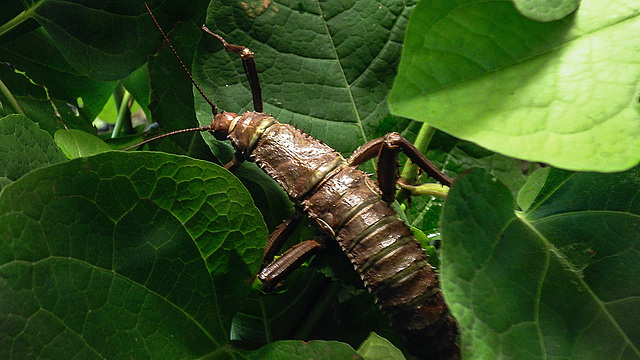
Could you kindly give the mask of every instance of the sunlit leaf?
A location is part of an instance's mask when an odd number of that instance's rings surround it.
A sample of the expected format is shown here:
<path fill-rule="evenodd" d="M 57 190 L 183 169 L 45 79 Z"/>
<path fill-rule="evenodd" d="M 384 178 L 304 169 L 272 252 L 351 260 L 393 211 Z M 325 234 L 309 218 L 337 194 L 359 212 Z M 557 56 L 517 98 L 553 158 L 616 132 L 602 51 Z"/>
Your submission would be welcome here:
<path fill-rule="evenodd" d="M 640 3 L 634 0 L 598 1 L 594 0 L 584 1 L 575 13 L 558 21 L 543 23 L 528 19 L 519 14 L 510 1 L 478 2 L 467 0 L 457 2 L 433 0 L 420 2 L 413 15 L 407 32 L 401 65 L 389 101 L 394 114 L 425 122 L 456 137 L 474 142 L 492 151 L 535 162 L 542 162 L 571 170 L 618 171 L 630 168 L 640 161 L 640 129 L 638 97 L 638 82 L 640 78 L 640 26 Z"/>
<path fill-rule="evenodd" d="M 91 134 L 81 131 L 73 129 L 68 130 L 57 130 L 54 136 L 56 143 L 64 153 L 67 158 L 72 159 L 94 155 L 103 152 L 109 151 L 112 149 L 103 140 Z"/>
<path fill-rule="evenodd" d="M 577 9 L 580 3 L 580 0 L 556 0 L 552 1 L 546 0 L 513 0 L 513 3 L 520 13 L 534 20 L 541 21 L 551 21 L 558 20 L 566 16 Z"/>

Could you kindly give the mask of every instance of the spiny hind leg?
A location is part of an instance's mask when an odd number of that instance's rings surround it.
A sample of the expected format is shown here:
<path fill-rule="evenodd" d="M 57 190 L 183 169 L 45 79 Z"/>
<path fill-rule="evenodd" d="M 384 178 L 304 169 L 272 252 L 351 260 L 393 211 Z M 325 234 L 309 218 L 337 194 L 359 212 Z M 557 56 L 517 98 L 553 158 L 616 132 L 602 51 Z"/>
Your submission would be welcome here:
<path fill-rule="evenodd" d="M 395 193 L 395 186 L 398 180 L 397 163 L 398 152 L 403 152 L 410 158 L 413 163 L 417 165 L 431 177 L 435 179 L 444 185 L 450 186 L 453 180 L 443 173 L 434 165 L 412 144 L 399 133 L 393 132 L 379 138 L 369 141 L 356 150 L 347 161 L 352 166 L 358 166 L 363 163 L 374 158 L 378 157 L 377 170 L 377 180 L 382 193 L 382 199 L 388 202 L 394 201 Z"/>
<path fill-rule="evenodd" d="M 287 240 L 299 225 L 303 217 L 299 211 L 296 211 L 293 215 L 278 226 L 270 235 L 263 256 L 263 265 L 266 265 L 272 261 L 274 257 L 283 247 Z"/>

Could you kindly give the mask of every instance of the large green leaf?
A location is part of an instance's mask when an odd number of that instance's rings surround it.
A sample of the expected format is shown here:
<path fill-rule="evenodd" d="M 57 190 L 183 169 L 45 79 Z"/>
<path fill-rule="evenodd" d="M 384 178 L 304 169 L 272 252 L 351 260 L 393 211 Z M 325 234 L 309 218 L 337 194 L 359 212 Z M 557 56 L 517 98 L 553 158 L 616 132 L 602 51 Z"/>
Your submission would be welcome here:
<path fill-rule="evenodd" d="M 181 358 L 233 351 L 228 345 L 228 332 L 231 321 L 250 285 L 247 281 L 258 269 L 266 236 L 266 229 L 246 190 L 230 173 L 214 164 L 160 153 L 139 153 L 131 154 L 111 152 L 35 170 L 3 189 L 0 195 L 0 311 L 0 358 L 120 358 Z"/>
<path fill-rule="evenodd" d="M 100 112 L 117 83 L 109 81 L 125 77 L 145 63 L 149 54 L 154 52 L 161 38 L 142 1 L 102 0 L 71 1 L 45 0 L 27 2 L 19 0 L 4 0 L 0 6 L 0 64 L 0 77 L 7 88 L 0 93 L 0 101 L 8 112 L 23 113 L 38 123 L 44 129 L 52 134 L 59 128 L 74 128 L 89 132 L 94 131 L 91 123 Z M 160 19 L 175 21 L 189 16 L 192 11 L 197 11 L 203 2 L 147 1 Z M 14 98 L 20 109 L 7 109 L 7 105 Z"/>
<path fill-rule="evenodd" d="M 640 3 L 633 0 L 600 1 L 584 0 L 575 13 L 559 21 L 540 23 L 526 18 L 519 14 L 510 1 L 479 2 L 473 1 L 422 0 L 412 16 L 397 79 L 389 99 L 392 110 L 396 114 L 425 122 L 456 137 L 475 142 L 491 150 L 522 159 L 544 162 L 560 167 L 574 170 L 617 171 L 630 168 L 640 161 L 640 127 L 638 102 L 640 73 Z"/>
<path fill-rule="evenodd" d="M 16 180 L 30 171 L 43 166 L 65 161 L 67 159 L 62 152 L 55 144 L 51 135 L 41 129 L 34 123 L 22 115 L 10 115 L 0 119 L 0 156 L 2 160 L 0 163 L 0 188 L 9 183 Z"/>
<path fill-rule="evenodd" d="M 22 12 L 0 25 L 0 38 L 11 35 L 11 31 L 20 31 L 27 24 L 40 25 L 67 61 L 82 74 L 86 75 L 90 74 L 102 80 L 115 80 L 126 76 L 146 61 L 145 56 L 158 44 L 159 36 L 153 29 L 154 25 L 148 21 L 148 15 L 142 1 L 121 1 L 99 0 L 69 1 L 43 0 L 27 3 L 17 0 L 9 0 L 9 2 L 22 4 Z M 150 6 L 154 7 L 158 1 L 149 1 Z"/>
<path fill-rule="evenodd" d="M 274 115 L 279 121 L 297 125 L 341 152 L 350 152 L 371 138 L 389 111 L 386 104 L 386 97 L 391 87 L 398 62 L 405 29 L 415 2 L 399 2 L 391 0 L 363 1 L 293 1 L 230 3 L 216 0 L 211 2 L 207 15 L 207 27 L 225 37 L 228 42 L 248 46 L 254 53 L 261 79 L 266 112 Z M 193 74 L 204 90 L 220 109 L 239 113 L 253 108 L 250 91 L 238 56 L 225 52 L 217 40 L 207 35 L 201 42 L 196 53 Z M 197 113 L 200 123 L 209 123 L 211 119 L 211 108 L 197 96 Z"/>
<path fill-rule="evenodd" d="M 463 356 L 469 359 L 561 359 L 640 359 L 640 333 L 638 329 L 640 309 L 640 278 L 638 274 L 640 233 L 640 169 L 635 168 L 619 174 L 569 173 L 545 169 L 535 182 L 526 186 L 529 200 L 526 212 L 517 212 L 514 197 L 504 185 L 482 171 L 475 170 L 456 181 L 449 194 L 443 213 L 442 281 L 446 297 L 459 322 L 462 334 Z"/>
<path fill-rule="evenodd" d="M 64 58 L 63 54 L 53 43 L 51 38 L 41 27 L 30 32 L 25 33 L 17 39 L 0 46 L 0 62 L 10 63 L 18 72 L 6 66 L 0 66 L 0 77 L 11 93 L 16 99 L 26 115 L 37 121 L 42 128 L 48 131 L 53 135 L 55 129 L 64 127 L 81 129 L 85 131 L 92 131 L 90 123 L 101 110 L 109 96 L 115 86 L 115 82 L 103 82 L 80 75 Z"/>

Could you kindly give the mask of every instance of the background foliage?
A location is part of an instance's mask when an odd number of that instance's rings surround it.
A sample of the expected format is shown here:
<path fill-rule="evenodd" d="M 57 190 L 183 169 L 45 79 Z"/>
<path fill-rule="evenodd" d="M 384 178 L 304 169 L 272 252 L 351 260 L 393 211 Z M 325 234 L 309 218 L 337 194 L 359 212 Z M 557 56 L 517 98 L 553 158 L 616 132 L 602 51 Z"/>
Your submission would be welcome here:
<path fill-rule="evenodd" d="M 640 177 L 636 168 L 613 174 L 576 172 L 532 165 L 523 172 L 521 162 L 459 139 L 471 140 L 508 155 L 560 165 L 571 170 L 620 170 L 637 165 L 637 30 L 638 4 L 619 1 L 606 6 L 589 3 L 566 2 L 551 10 L 546 2 L 423 1 L 419 3 L 391 1 L 155 1 L 148 3 L 206 94 L 222 109 L 237 112 L 253 109 L 239 59 L 198 31 L 203 22 L 229 40 L 254 50 L 264 90 L 265 111 L 300 127 L 347 155 L 369 139 L 397 130 L 413 141 L 422 124 L 391 115 L 386 96 L 399 114 L 423 120 L 460 138 L 436 131 L 426 155 L 452 177 L 474 167 L 456 180 L 444 205 L 434 198 L 416 198 L 405 214 L 409 223 L 425 234 L 425 248 L 441 239 L 442 288 L 460 327 L 464 358 L 640 358 L 638 247 L 640 236 Z M 11 1 L 0 1 L 0 89 L 3 117 L 0 122 L 0 357 L 5 358 L 301 358 L 403 357 L 393 345 L 404 348 L 360 284 L 343 254 L 331 246 L 292 278 L 278 294 L 266 296 L 250 288 L 268 232 L 294 211 L 285 194 L 250 163 L 231 174 L 217 165 L 230 159 L 231 149 L 206 134 L 183 134 L 148 145 L 153 152 L 112 152 L 142 139 L 142 128 L 134 128 L 124 136 L 98 135 L 92 123 L 114 91 L 122 98 L 131 94 L 163 132 L 210 122 L 211 114 L 161 39 L 141 1 L 92 0 L 76 1 Z M 422 70 L 400 65 L 400 77 L 394 82 L 404 41 L 403 61 L 424 64 Z M 314 234 L 304 226 L 290 241 L 310 238 Z M 574 136 L 557 137 L 558 125 Z M 516 9 L 535 19 L 554 22 L 538 23 L 521 16 Z M 555 82 L 561 74 L 577 82 Z M 295 339 L 331 339 L 306 343 Z"/>
<path fill-rule="evenodd" d="M 578 10 L 557 21 L 539 22 L 521 15 L 510 1 L 481 2 L 473 1 L 423 1 L 418 5 L 407 33 L 402 61 L 389 101 L 396 114 L 424 121 L 459 138 L 475 142 L 491 150 L 526 160 L 543 162 L 566 169 L 592 171 L 619 171 L 628 169 L 639 163 L 640 125 L 637 120 L 639 111 L 640 39 L 634 35 L 640 27 L 640 4 L 627 0 L 604 2 L 587 0 L 582 2 Z M 523 7 L 544 12 L 554 5 L 562 14 L 563 5 L 575 9 L 577 1 L 531 1 Z M 515 1 L 521 6 L 527 1 Z"/>

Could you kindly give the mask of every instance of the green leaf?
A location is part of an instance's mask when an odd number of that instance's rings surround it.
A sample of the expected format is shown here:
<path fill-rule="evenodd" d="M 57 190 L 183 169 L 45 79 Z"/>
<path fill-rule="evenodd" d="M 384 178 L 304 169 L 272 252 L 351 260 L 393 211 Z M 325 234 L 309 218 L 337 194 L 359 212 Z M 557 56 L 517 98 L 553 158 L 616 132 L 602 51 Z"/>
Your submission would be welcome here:
<path fill-rule="evenodd" d="M 349 153 L 373 137 L 378 126 L 388 114 L 386 99 L 394 78 L 408 17 L 414 6 L 415 1 L 401 2 L 390 0 L 364 1 L 299 1 L 291 4 L 271 2 L 257 3 L 252 7 L 240 2 L 232 3 L 216 0 L 211 2 L 207 15 L 207 26 L 224 37 L 230 43 L 247 46 L 254 52 L 262 87 L 266 113 L 272 114 L 281 122 L 294 124 L 343 153 Z M 239 113 L 252 109 L 251 96 L 240 59 L 237 55 L 227 53 L 216 39 L 206 35 L 201 41 L 195 54 L 194 76 L 205 92 L 222 110 Z M 200 124 L 211 122 L 211 108 L 196 95 L 196 111 Z M 211 136 L 207 135 L 206 140 L 211 143 Z"/>
<path fill-rule="evenodd" d="M 55 142 L 56 142 L 67 158 L 72 159 L 89 156 L 112 150 L 110 146 L 106 144 L 103 140 L 93 135 L 79 130 L 72 129 L 68 130 L 58 130 L 54 135 Z"/>
<path fill-rule="evenodd" d="M 150 59 L 148 64 L 152 99 L 150 106 L 153 120 L 159 124 L 164 132 L 179 130 L 198 126 L 194 109 L 194 96 L 192 92 L 193 85 L 166 44 L 158 54 Z M 203 159 L 210 160 L 215 159 L 204 142 L 200 133 L 195 132 L 173 136 L 148 145 L 153 149 L 168 152 L 184 154 Z M 201 35 L 198 25 L 193 22 L 186 22 L 177 25 L 168 35 L 173 45 L 185 64 L 191 64 L 196 45 Z"/>
<path fill-rule="evenodd" d="M 299 359 L 329 360 L 338 359 L 354 359 L 352 360 L 363 359 L 349 346 L 342 343 L 331 341 L 313 341 L 309 342 L 295 341 L 281 341 L 269 345 L 253 353 L 247 358 L 259 360 L 268 359 L 278 360 L 290 359 L 294 360 Z"/>
<path fill-rule="evenodd" d="M 147 66 L 143 65 L 130 74 L 127 78 L 122 79 L 122 83 L 126 90 L 134 97 L 135 101 L 130 110 L 132 114 L 141 108 L 144 112 L 146 119 L 150 118 L 150 112 L 148 108 L 150 100 L 150 90 L 149 77 L 147 71 Z"/>
<path fill-rule="evenodd" d="M 146 10 L 141 2 L 116 2 L 105 0 L 91 0 L 80 3 L 42 0 L 25 6 L 23 11 L 0 27 L 0 37 L 22 23 L 35 20 L 40 24 L 68 62 L 83 75 L 91 74 L 102 80 L 114 80 L 125 76 L 145 62 L 145 54 L 150 53 L 158 40 L 158 36 L 153 30 L 153 23 L 139 20 L 145 17 Z"/>
<path fill-rule="evenodd" d="M 0 188 L 16 180 L 30 171 L 46 165 L 62 162 L 66 160 L 65 156 L 56 145 L 50 135 L 38 127 L 38 125 L 22 115 L 10 115 L 0 119 L 0 159 Z"/>
<path fill-rule="evenodd" d="M 630 168 L 640 161 L 640 129 L 637 82 L 640 77 L 640 37 L 631 34 L 640 34 L 640 5 L 634 0 L 600 1 L 584 1 L 576 13 L 559 21 L 542 23 L 525 18 L 507 1 L 480 3 L 473 1 L 434 1 L 421 1 L 413 15 L 408 30 L 398 75 L 389 99 L 391 110 L 397 115 L 423 121 L 456 137 L 477 143 L 486 148 L 506 155 L 531 161 L 537 161 L 572 170 L 617 171 Z"/>
<path fill-rule="evenodd" d="M 551 1 L 547 0 L 512 0 L 517 10 L 523 15 L 534 20 L 547 22 L 561 19 L 577 9 L 580 3 L 580 0 L 555 0 Z"/>
<path fill-rule="evenodd" d="M 461 327 L 463 357 L 469 359 L 506 358 L 529 359 L 553 358 L 590 359 L 617 358 L 640 359 L 640 335 L 637 331 L 640 285 L 636 270 L 640 264 L 637 248 L 640 222 L 640 169 L 635 168 L 626 172 L 614 174 L 570 173 L 550 169 L 545 186 L 536 181 L 539 194 L 524 213 L 516 214 L 514 197 L 506 187 L 482 171 L 475 170 L 455 181 L 443 210 L 442 284 L 445 295 Z"/>
<path fill-rule="evenodd" d="M 561 186 L 567 179 L 575 174 L 575 173 L 552 168 L 542 168 L 535 172 L 534 172 L 527 182 L 522 188 L 517 198 L 518 204 L 523 211 L 527 211 L 533 207 L 546 200 L 547 194 L 553 192 L 555 188 Z"/>
<path fill-rule="evenodd" d="M 229 172 L 211 163 L 158 153 L 132 153 L 110 152 L 32 171 L 0 192 L 0 324 L 0 358 L 122 358 L 192 358 L 212 354 L 219 356 L 235 351 L 229 344 L 228 332 L 232 317 L 251 285 L 246 281 L 257 271 L 267 235 L 265 227 L 247 192 Z"/>
<path fill-rule="evenodd" d="M 371 333 L 369 337 L 364 341 L 358 349 L 358 354 L 367 360 L 405 360 L 405 358 L 401 351 L 386 339 L 380 336 L 375 333 Z"/>
<path fill-rule="evenodd" d="M 25 41 L 14 50 L 9 48 L 13 43 L 4 48 L 0 48 L 0 61 L 10 62 L 12 67 L 0 63 L 0 75 L 10 94 L 15 99 L 26 116 L 38 123 L 41 128 L 53 135 L 57 128 L 77 128 L 89 132 L 95 132 L 90 123 L 100 111 L 116 83 L 94 81 L 80 76 L 71 69 L 62 61 L 48 61 L 49 56 L 55 59 L 60 54 L 46 40 L 31 33 L 20 39 Z M 39 58 L 28 58 L 29 53 L 24 54 L 14 53 L 27 48 L 33 48 L 32 43 L 40 44 Z"/>
<path fill-rule="evenodd" d="M 24 74 L 13 74 L 13 70 L 4 66 L 0 67 L 2 78 L 19 102 L 29 117 L 39 122 L 41 127 L 53 134 L 56 128 L 61 127 L 60 120 L 69 128 L 78 128 L 88 131 L 92 130 L 90 123 L 101 110 L 115 86 L 115 82 L 105 82 L 83 76 L 70 65 L 65 59 L 62 52 L 56 47 L 48 33 L 40 27 L 32 31 L 22 34 L 16 39 L 0 46 L 0 61 L 9 63 Z M 60 116 L 55 114 L 54 106 Z"/>

